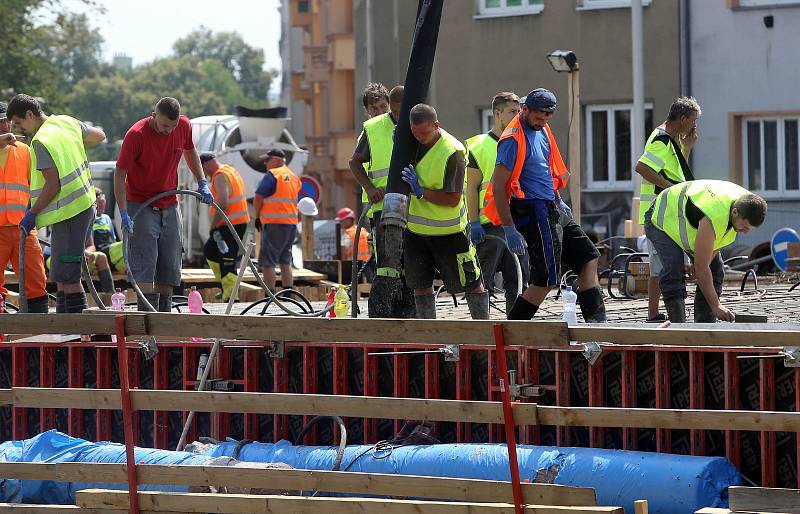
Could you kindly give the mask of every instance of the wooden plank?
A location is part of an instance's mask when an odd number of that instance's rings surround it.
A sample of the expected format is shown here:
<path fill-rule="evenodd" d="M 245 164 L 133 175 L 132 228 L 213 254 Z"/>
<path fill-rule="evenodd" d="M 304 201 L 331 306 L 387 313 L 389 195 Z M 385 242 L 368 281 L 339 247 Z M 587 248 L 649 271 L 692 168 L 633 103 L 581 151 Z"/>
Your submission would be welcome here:
<path fill-rule="evenodd" d="M 231 486 L 260 489 L 309 490 L 342 493 L 431 498 L 470 501 L 512 503 L 513 499 L 509 482 L 497 481 L 364 473 L 212 466 L 160 465 L 137 465 L 137 473 L 139 484 L 155 484 L 201 486 Z M 71 463 L 0 463 L 0 476 L 8 478 L 81 482 L 126 483 L 127 479 L 125 464 Z M 547 484 L 522 483 L 524 496 L 527 502 L 548 505 L 592 506 L 597 504 L 594 489 Z"/>
<path fill-rule="evenodd" d="M 800 331 L 782 330 L 728 330 L 718 329 L 648 328 L 615 327 L 611 325 L 602 327 L 598 326 L 569 327 L 569 338 L 574 341 L 585 342 L 595 341 L 631 345 L 652 345 L 685 346 L 695 347 L 700 346 L 739 346 L 772 347 L 800 346 Z"/>
<path fill-rule="evenodd" d="M 0 316 L 0 333 L 11 334 L 116 334 L 114 316 L 97 316 L 81 314 L 62 314 L 50 313 L 48 314 L 15 314 L 11 316 Z M 146 323 L 147 319 L 144 314 L 126 313 L 126 330 L 129 335 L 141 335 L 146 333 Z"/>
<path fill-rule="evenodd" d="M 0 513 L 7 514 L 23 513 L 26 514 L 101 514 L 111 512 L 125 512 L 125 509 L 113 509 L 107 508 L 99 509 L 81 508 L 77 506 L 67 505 L 40 505 L 12 503 L 0 503 Z M 148 514 L 148 511 L 139 511 L 143 514 Z"/>
<path fill-rule="evenodd" d="M 732 512 L 728 509 L 722 508 L 718 508 L 706 507 L 695 511 L 695 514 L 729 514 Z"/>
<path fill-rule="evenodd" d="M 169 511 L 183 511 L 203 513 L 211 512 L 236 514 L 241 513 L 261 513 L 290 512 L 294 514 L 343 514 L 380 512 L 384 514 L 407 514 L 411 512 L 424 512 L 428 514 L 514 514 L 514 506 L 510 504 L 492 503 L 444 502 L 363 498 L 298 497 L 290 496 L 226 494 L 190 493 L 162 493 L 144 492 L 139 494 L 139 502 L 142 509 Z M 111 491 L 87 489 L 76 493 L 77 506 L 91 508 L 128 508 L 128 493 L 124 491 Z M 542 514 L 624 514 L 624 509 L 617 507 L 598 507 L 548 506 L 526 505 L 523 512 Z"/>
<path fill-rule="evenodd" d="M 763 512 L 769 512 L 791 514 L 800 514 L 800 490 L 793 489 L 770 488 L 737 486 L 729 488 L 729 508 L 734 511 Z"/>

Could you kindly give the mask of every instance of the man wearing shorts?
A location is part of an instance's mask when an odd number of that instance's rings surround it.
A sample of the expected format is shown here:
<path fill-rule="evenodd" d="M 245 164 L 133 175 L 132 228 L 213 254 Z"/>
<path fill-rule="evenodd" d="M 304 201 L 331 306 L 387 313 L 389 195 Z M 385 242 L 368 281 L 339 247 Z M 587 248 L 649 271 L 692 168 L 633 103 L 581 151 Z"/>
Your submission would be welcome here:
<path fill-rule="evenodd" d="M 557 192 L 566 185 L 569 172 L 563 162 L 554 137 L 547 123 L 556 109 L 556 97 L 552 92 L 540 88 L 530 92 L 522 103 L 522 111 L 508 126 L 498 142 L 496 167 L 485 200 L 484 214 L 496 225 L 502 225 L 509 250 L 521 255 L 527 246 L 530 264 L 530 285 L 516 301 L 507 317 L 511 320 L 531 320 L 548 292 L 559 284 L 562 262 L 570 267 L 578 276 L 578 300 L 585 322 L 606 322 L 606 314 L 597 276 L 597 260 L 600 254 L 581 228 L 571 217 L 571 211 Z"/>
<path fill-rule="evenodd" d="M 177 189 L 178 181 L 178 165 L 182 156 L 198 183 L 198 192 L 203 203 L 211 203 L 213 199 L 208 183 L 204 176 L 198 153 L 193 144 L 191 124 L 188 118 L 180 114 L 180 104 L 175 98 L 161 98 L 150 116 L 135 123 L 125 135 L 116 167 L 114 179 L 115 195 L 120 211 L 122 229 L 129 234 L 128 255 L 131 274 L 139 285 L 149 303 L 160 312 L 171 312 L 172 292 L 181 283 L 182 247 L 181 231 L 182 223 L 176 194 L 168 195 L 143 207 L 144 203 L 155 195 Z M 140 297 L 138 310 L 148 310 Z"/>
<path fill-rule="evenodd" d="M 293 285 L 292 260 L 292 248 L 297 234 L 298 212 L 298 197 L 301 187 L 301 180 L 286 166 L 284 151 L 274 148 L 261 157 L 265 162 L 267 172 L 257 188 L 252 206 L 258 217 L 255 224 L 257 229 L 261 231 L 261 247 L 259 257 L 259 264 L 262 268 L 265 282 L 274 293 L 277 280 L 274 266 L 279 266 L 281 273 L 281 284 L 284 289 L 291 289 Z"/>

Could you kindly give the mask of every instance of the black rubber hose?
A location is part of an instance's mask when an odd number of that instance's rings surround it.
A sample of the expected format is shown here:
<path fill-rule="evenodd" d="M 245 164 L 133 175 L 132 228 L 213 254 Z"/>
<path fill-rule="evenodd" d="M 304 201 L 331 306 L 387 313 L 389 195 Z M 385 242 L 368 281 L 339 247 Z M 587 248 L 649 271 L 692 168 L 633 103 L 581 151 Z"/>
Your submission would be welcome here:
<path fill-rule="evenodd" d="M 307 298 L 300 292 L 296 290 L 292 289 L 284 289 L 276 293 L 276 297 L 283 298 L 289 298 L 295 296 L 304 303 L 307 308 L 307 312 L 314 312 L 313 306 Z"/>
<path fill-rule="evenodd" d="M 351 301 L 351 318 L 358 318 L 358 308 L 357 304 L 358 298 L 358 288 L 357 288 L 359 276 L 357 271 L 358 261 L 358 245 L 360 238 L 360 234 L 363 227 L 369 211 L 373 204 L 370 200 L 363 208 L 359 218 L 355 236 L 352 242 L 353 246 L 352 252 L 350 297 Z"/>
<path fill-rule="evenodd" d="M 336 422 L 340 429 L 340 440 L 335 460 L 331 469 L 331 471 L 339 471 L 344 455 L 347 444 L 347 432 L 346 427 L 341 417 L 337 416 L 314 416 L 303 428 L 295 440 L 293 445 L 297 446 L 303 442 L 304 437 L 315 424 L 321 421 L 331 420 Z"/>

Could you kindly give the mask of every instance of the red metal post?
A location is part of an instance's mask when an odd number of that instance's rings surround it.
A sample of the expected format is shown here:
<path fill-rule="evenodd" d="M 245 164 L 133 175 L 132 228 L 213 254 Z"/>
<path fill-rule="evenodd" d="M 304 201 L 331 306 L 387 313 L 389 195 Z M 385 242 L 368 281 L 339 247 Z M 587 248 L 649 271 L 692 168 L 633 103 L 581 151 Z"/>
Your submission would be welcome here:
<path fill-rule="evenodd" d="M 348 395 L 348 372 L 347 349 L 340 347 L 333 347 L 333 395 Z M 335 422 L 334 427 L 334 440 L 339 441 L 341 436 L 339 426 Z M 343 421 L 347 427 L 348 422 L 347 418 L 343 418 Z"/>
<path fill-rule="evenodd" d="M 740 410 L 739 389 L 739 365 L 736 352 L 724 352 L 724 401 L 726 410 Z M 726 457 L 739 469 L 741 466 L 741 441 L 739 432 L 730 430 L 725 430 Z"/>
<path fill-rule="evenodd" d="M 373 356 L 367 355 L 373 350 L 368 347 L 364 347 L 363 352 L 363 388 L 365 396 L 378 396 L 378 365 L 377 356 Z M 378 441 L 378 420 L 375 418 L 363 418 L 363 428 L 364 432 L 363 439 L 364 444 L 373 443 Z"/>
<path fill-rule="evenodd" d="M 125 339 L 125 315 L 116 315 L 117 348 L 120 390 L 123 418 L 123 425 L 126 453 L 126 462 L 128 478 L 129 504 L 129 513 L 134 514 L 139 514 L 138 497 L 138 484 L 134 448 L 132 407 L 129 388 L 129 363 Z"/>
<path fill-rule="evenodd" d="M 407 398 L 409 394 L 409 362 L 408 355 L 393 355 L 394 373 L 394 386 L 393 393 L 395 398 Z M 401 430 L 404 420 L 395 420 L 394 431 L 396 434 Z"/>
<path fill-rule="evenodd" d="M 96 356 L 96 372 L 97 382 L 96 387 L 99 389 L 110 389 L 112 385 L 111 374 L 111 360 L 112 350 L 109 348 L 95 348 Z M 112 435 L 111 424 L 111 410 L 98 409 L 96 412 L 96 427 L 97 439 L 100 441 L 106 441 L 110 440 Z"/>
<path fill-rule="evenodd" d="M 571 366 L 571 352 L 557 352 L 555 356 L 556 382 L 556 404 L 559 406 L 570 406 L 571 399 L 570 388 Z M 557 426 L 557 444 L 560 446 L 570 446 L 571 442 L 571 428 L 568 426 Z"/>
<path fill-rule="evenodd" d="M 497 366 L 499 378 L 499 387 L 502 401 L 506 439 L 510 470 L 511 482 L 516 514 L 522 514 L 524 501 L 520 480 L 519 468 L 517 458 L 515 431 L 515 424 L 512 405 L 509 391 L 507 386 L 508 372 L 503 328 L 503 324 L 495 323 L 494 327 L 495 344 L 497 357 Z"/>
<path fill-rule="evenodd" d="M 302 350 L 303 352 L 303 394 L 316 394 L 318 391 L 318 349 L 310 346 L 304 346 Z M 318 444 L 318 424 L 315 424 L 306 436 L 301 444 L 312 445 Z M 304 416 L 304 425 L 309 423 L 312 418 L 311 416 Z"/>
<path fill-rule="evenodd" d="M 68 388 L 82 388 L 84 385 L 83 368 L 83 355 L 84 349 L 79 347 L 68 347 Z M 74 437 L 85 437 L 83 418 L 83 410 L 70 408 L 68 411 L 68 425 L 70 435 Z"/>
<path fill-rule="evenodd" d="M 467 401 L 472 400 L 471 365 L 471 351 L 465 350 L 460 350 L 460 358 L 456 363 L 456 400 Z M 456 438 L 457 442 L 471 442 L 472 438 L 472 430 L 471 423 L 460 422 L 456 424 Z"/>
<path fill-rule="evenodd" d="M 40 347 L 40 373 L 39 386 L 50 388 L 54 387 L 55 379 L 55 348 L 50 348 Z M 55 427 L 54 409 L 50 408 L 40 408 L 40 433 Z"/>
<path fill-rule="evenodd" d="M 592 365 L 588 365 L 588 401 L 590 407 L 600 407 L 604 406 L 604 379 L 603 375 L 604 371 L 603 364 L 603 360 L 599 359 Z M 589 437 L 590 447 L 595 448 L 604 448 L 604 427 L 589 427 Z"/>
<path fill-rule="evenodd" d="M 622 351 L 622 358 L 621 380 L 622 390 L 622 408 L 632 408 L 636 407 L 637 373 L 637 355 L 635 351 Z M 637 429 L 633 428 L 622 428 L 622 437 L 623 449 L 628 450 L 636 450 L 637 446 Z"/>
<path fill-rule="evenodd" d="M 277 393 L 284 393 L 288 392 L 288 357 L 272 358 L 274 369 L 273 377 L 274 379 L 273 391 Z M 277 414 L 273 416 L 273 438 L 275 442 L 288 438 L 288 419 L 286 415 L 279 415 Z"/>
<path fill-rule="evenodd" d="M 666 409 L 670 408 L 670 352 L 666 351 L 656 350 L 654 371 L 655 375 L 655 398 L 656 408 L 661 409 Z M 656 428 L 656 448 L 657 452 L 670 453 L 672 448 L 671 441 L 671 431 L 667 429 Z"/>
<path fill-rule="evenodd" d="M 12 348 L 12 365 L 13 369 L 12 376 L 12 387 L 27 387 L 27 348 L 15 345 Z M 27 408 L 12 407 L 12 416 L 13 420 L 12 433 L 13 439 L 18 440 L 26 439 L 28 437 L 27 416 Z"/>
<path fill-rule="evenodd" d="M 776 487 L 777 481 L 776 432 L 761 431 L 760 435 L 761 463 L 761 487 Z M 775 359 L 760 359 L 759 364 L 760 378 L 759 383 L 760 401 L 759 408 L 763 411 L 775 411 Z"/>
<path fill-rule="evenodd" d="M 252 348 L 244 349 L 244 392 L 258 392 L 259 364 L 259 350 Z M 259 430 L 258 415 L 254 414 L 245 414 L 244 422 L 244 438 L 252 440 L 258 440 L 259 436 Z"/>
<path fill-rule="evenodd" d="M 169 389 L 169 370 L 168 351 L 165 349 L 158 352 L 153 360 L 154 370 L 154 388 L 157 390 L 165 390 Z M 168 412 L 162 411 L 154 411 L 153 418 L 153 435 L 155 447 L 161 449 L 167 449 L 169 442 L 169 427 Z"/>
<path fill-rule="evenodd" d="M 705 399 L 704 352 L 692 351 L 689 354 L 689 387 L 690 409 L 703 409 L 705 405 Z M 703 430 L 690 430 L 691 454 L 700 456 L 705 455 L 705 444 L 706 432 Z"/>

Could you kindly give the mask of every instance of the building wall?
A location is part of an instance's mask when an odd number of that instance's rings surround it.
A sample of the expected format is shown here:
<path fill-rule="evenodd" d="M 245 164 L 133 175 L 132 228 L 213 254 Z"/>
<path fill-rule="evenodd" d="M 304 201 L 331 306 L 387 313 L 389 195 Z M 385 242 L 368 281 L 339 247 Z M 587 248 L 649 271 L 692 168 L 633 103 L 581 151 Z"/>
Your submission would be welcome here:
<path fill-rule="evenodd" d="M 739 126 L 734 122 L 732 113 L 793 112 L 800 115 L 800 97 L 797 86 L 800 82 L 800 58 L 797 53 L 800 46 L 800 5 L 779 8 L 737 9 L 729 7 L 730 1 L 717 1 L 690 2 L 691 93 L 696 96 L 704 112 L 698 124 L 700 139 L 693 152 L 693 166 L 697 177 L 731 179 L 742 184 L 741 164 L 742 142 Z M 749 245 L 768 240 L 773 232 L 784 225 L 798 227 L 796 213 L 800 211 L 800 199 L 771 197 L 769 214 L 764 226 L 739 239 L 742 244 Z M 767 29 L 764 19 L 772 15 L 774 26 Z"/>
<path fill-rule="evenodd" d="M 280 11 L 282 20 L 281 27 L 282 31 L 279 46 L 282 61 L 280 105 L 287 107 L 291 120 L 287 127 L 292 134 L 296 142 L 301 145 L 305 143 L 305 101 L 293 99 L 292 94 L 292 80 L 293 74 L 302 73 L 303 65 L 303 52 L 304 32 L 301 28 L 292 26 L 290 22 L 290 10 L 288 0 L 281 2 Z"/>

